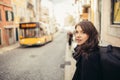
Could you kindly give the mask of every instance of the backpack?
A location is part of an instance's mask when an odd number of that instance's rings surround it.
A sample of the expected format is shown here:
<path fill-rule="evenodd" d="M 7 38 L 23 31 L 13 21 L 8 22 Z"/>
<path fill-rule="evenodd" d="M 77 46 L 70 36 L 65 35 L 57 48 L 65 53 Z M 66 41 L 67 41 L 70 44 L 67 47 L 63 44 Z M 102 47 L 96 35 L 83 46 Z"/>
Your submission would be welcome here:
<path fill-rule="evenodd" d="M 120 80 L 120 47 L 116 47 L 111 45 L 107 45 L 109 46 L 103 47 L 101 45 L 100 50 L 100 60 L 102 73 L 102 77 L 103 79 L 101 80 Z"/>

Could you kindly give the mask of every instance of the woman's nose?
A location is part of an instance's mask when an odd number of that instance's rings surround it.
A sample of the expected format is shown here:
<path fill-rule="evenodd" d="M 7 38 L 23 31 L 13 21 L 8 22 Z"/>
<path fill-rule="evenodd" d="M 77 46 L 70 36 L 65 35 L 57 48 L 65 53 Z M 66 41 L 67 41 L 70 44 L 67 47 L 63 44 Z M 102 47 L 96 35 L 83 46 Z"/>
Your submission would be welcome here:
<path fill-rule="evenodd" d="M 81 36 L 79 32 L 78 34 L 77 32 L 76 37 L 80 37 Z"/>

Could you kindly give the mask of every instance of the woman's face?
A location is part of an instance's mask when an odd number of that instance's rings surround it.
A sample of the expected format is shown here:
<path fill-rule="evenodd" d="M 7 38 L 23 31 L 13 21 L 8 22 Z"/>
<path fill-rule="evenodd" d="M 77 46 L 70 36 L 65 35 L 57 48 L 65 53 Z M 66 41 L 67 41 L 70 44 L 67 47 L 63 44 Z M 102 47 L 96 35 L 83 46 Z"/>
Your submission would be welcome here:
<path fill-rule="evenodd" d="M 88 35 L 84 32 L 80 26 L 77 26 L 75 30 L 75 39 L 78 45 L 81 45 L 87 41 L 89 37 L 89 35 Z"/>

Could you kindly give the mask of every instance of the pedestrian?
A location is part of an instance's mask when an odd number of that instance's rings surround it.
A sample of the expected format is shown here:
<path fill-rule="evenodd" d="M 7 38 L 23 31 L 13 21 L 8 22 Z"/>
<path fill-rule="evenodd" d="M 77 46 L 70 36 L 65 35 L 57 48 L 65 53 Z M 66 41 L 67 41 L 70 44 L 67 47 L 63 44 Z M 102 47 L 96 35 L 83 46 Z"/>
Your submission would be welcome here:
<path fill-rule="evenodd" d="M 101 75 L 100 60 L 99 47 L 98 45 L 99 41 L 98 37 L 98 33 L 95 27 L 92 23 L 93 22 L 87 21 L 83 21 L 79 22 L 79 23 L 75 25 L 75 34 L 74 32 L 76 43 L 77 41 L 77 45 L 74 50 L 76 51 L 73 53 L 73 57 L 76 61 L 76 69 L 74 74 L 72 80 L 101 80 Z"/>
<path fill-rule="evenodd" d="M 71 48 L 72 43 L 73 39 L 73 35 L 72 32 L 69 32 L 68 35 L 68 40 L 69 48 Z"/>

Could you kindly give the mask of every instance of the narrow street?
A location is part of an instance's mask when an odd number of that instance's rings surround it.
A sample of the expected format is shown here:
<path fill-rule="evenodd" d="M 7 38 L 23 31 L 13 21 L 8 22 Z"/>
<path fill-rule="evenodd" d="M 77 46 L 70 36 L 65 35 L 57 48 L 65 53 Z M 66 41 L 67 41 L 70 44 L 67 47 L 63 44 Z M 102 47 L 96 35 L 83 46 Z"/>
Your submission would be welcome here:
<path fill-rule="evenodd" d="M 0 80 L 73 80 L 75 75 L 76 76 L 75 80 L 79 80 L 78 76 L 83 80 L 87 78 L 90 80 L 94 80 L 95 77 L 100 77 L 100 80 L 120 80 L 120 22 L 120 0 L 0 0 Z M 92 54 L 99 55 L 94 59 L 93 55 L 89 56 Z M 28 47 L 21 47 L 23 46 L 30 46 Z M 105 49 L 101 49 L 103 46 Z M 95 71 L 95 75 L 93 74 Z M 70 35 L 68 35 L 71 34 L 71 38 Z M 100 57 L 103 56 L 103 60 L 102 57 Z"/>
<path fill-rule="evenodd" d="M 11 51 L 5 52 L 4 53 L 0 55 L 0 80 L 63 80 L 64 78 L 64 68 L 62 68 L 59 66 L 65 62 L 65 61 L 66 37 L 66 33 L 62 33 L 57 35 L 52 42 L 46 44 L 46 45 L 35 47 L 29 47 L 25 48 L 19 47 L 18 48 Z"/>

